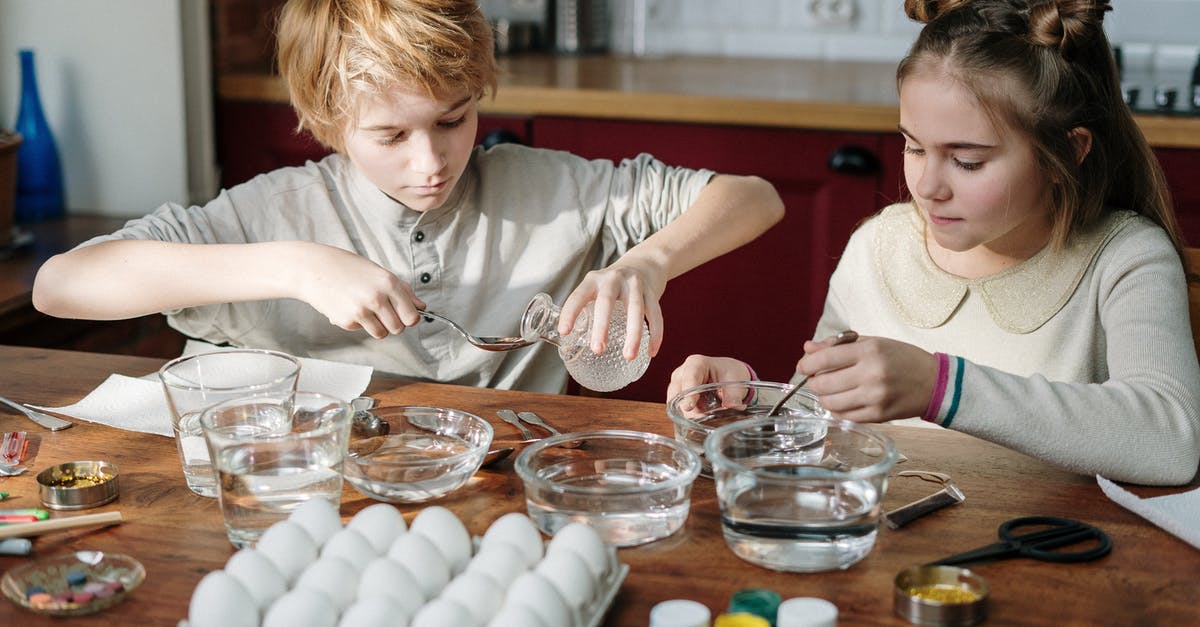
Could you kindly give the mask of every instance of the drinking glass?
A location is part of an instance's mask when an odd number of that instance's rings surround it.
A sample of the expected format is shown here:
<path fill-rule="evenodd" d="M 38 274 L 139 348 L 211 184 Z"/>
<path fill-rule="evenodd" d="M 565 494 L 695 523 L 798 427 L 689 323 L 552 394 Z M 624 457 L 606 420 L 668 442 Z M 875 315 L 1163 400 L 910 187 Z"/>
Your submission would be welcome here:
<path fill-rule="evenodd" d="M 196 494 L 207 497 L 215 497 L 217 493 L 215 477 L 199 421 L 201 411 L 215 404 L 229 399 L 256 395 L 294 393 L 301 365 L 297 359 L 284 353 L 266 350 L 237 349 L 184 356 L 168 362 L 158 372 L 170 410 L 173 427 L 187 485 Z"/>
<path fill-rule="evenodd" d="M 867 426 L 843 420 L 785 415 L 755 418 L 729 424 L 714 431 L 705 442 L 706 455 L 713 469 L 726 544 L 742 559 L 770 569 L 794 572 L 814 572 L 847 568 L 865 557 L 874 545 L 888 473 L 899 457 L 891 440 Z M 824 436 L 813 441 L 813 433 L 824 432 Z"/>
<path fill-rule="evenodd" d="M 300 391 L 291 393 L 243 397 L 224 401 L 203 411 L 200 421 L 218 479 L 218 496 L 229 540 L 237 548 L 253 545 L 268 527 L 288 517 L 291 512 L 309 500 L 322 499 L 339 508 L 342 490 L 342 469 L 347 450 L 352 415 L 348 403 L 324 394 Z"/>

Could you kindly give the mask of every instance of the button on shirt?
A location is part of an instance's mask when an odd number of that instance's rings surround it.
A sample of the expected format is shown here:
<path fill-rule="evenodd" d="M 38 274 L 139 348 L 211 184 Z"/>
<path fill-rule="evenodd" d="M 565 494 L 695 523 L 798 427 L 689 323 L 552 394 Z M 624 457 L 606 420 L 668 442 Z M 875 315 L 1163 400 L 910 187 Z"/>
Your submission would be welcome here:
<path fill-rule="evenodd" d="M 646 154 L 615 164 L 606 160 L 586 160 L 568 153 L 503 144 L 486 151 L 479 147 L 445 205 L 423 213 L 413 211 L 382 193 L 340 154 L 300 167 L 278 169 L 225 191 L 207 205 L 187 207 L 169 203 L 111 235 L 93 239 L 82 246 L 113 239 L 142 239 L 191 243 L 245 243 L 286 240 L 314 241 L 352 251 L 377 263 L 410 284 L 429 309 L 450 316 L 478 335 L 516 336 L 524 308 L 537 292 L 546 292 L 560 304 L 589 271 L 605 267 L 630 248 L 667 225 L 691 205 L 714 173 L 667 166 Z M 184 333 L 210 342 L 279 350 L 294 354 L 370 365 L 383 372 L 448 383 L 557 393 L 565 390 L 567 375 L 554 346 L 544 343 L 501 354 L 474 349 L 445 324 L 424 322 L 379 341 L 360 331 L 342 331 L 308 304 L 297 300 L 280 299 L 201 306 L 167 312 L 170 324 Z"/>

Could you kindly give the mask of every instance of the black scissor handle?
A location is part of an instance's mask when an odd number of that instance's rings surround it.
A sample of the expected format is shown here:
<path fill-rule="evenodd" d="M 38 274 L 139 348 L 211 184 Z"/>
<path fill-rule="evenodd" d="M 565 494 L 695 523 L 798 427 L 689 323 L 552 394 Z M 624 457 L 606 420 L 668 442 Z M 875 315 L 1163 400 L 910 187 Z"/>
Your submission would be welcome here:
<path fill-rule="evenodd" d="M 999 526 L 999 535 L 1004 541 L 1013 545 L 1020 553 L 1039 560 L 1063 563 L 1074 563 L 1094 560 L 1108 554 L 1112 547 L 1111 538 L 1103 531 L 1091 525 L 1065 518 L 1044 516 L 1031 516 L 1009 520 Z M 1088 541 L 1095 540 L 1096 544 L 1087 548 L 1073 551 L 1061 551 L 1057 549 Z M 1045 526 L 1046 529 L 1025 533 L 1016 533 L 1020 527 Z"/>

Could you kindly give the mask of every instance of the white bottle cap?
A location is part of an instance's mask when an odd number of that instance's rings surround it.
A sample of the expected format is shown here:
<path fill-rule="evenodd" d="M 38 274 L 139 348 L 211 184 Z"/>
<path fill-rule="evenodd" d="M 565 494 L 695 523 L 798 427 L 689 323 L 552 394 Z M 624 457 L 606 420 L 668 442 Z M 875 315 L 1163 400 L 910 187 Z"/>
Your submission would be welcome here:
<path fill-rule="evenodd" d="M 651 610 L 649 620 L 649 627 L 710 627 L 711 611 L 704 605 L 696 601 L 684 599 L 675 599 L 658 603 Z"/>
<path fill-rule="evenodd" d="M 838 610 L 836 605 L 824 599 L 807 597 L 789 598 L 781 603 L 778 609 L 776 627 L 837 627 Z"/>

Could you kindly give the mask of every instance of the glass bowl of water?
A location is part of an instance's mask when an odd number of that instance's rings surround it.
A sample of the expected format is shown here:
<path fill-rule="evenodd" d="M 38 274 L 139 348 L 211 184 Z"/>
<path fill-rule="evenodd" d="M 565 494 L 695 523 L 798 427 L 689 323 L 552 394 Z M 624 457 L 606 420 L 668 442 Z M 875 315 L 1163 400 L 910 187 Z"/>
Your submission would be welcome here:
<path fill-rule="evenodd" d="M 873 547 L 881 514 L 880 504 L 887 489 L 887 474 L 900 457 L 890 439 L 866 425 L 840 420 L 786 416 L 756 418 L 727 425 L 715 430 L 705 442 L 706 455 L 712 466 L 722 518 L 723 535 L 729 548 L 741 559 L 769 569 L 792 572 L 814 572 L 845 569 L 863 559 Z M 814 440 L 813 433 L 824 434 Z"/>
<path fill-rule="evenodd" d="M 791 384 L 762 381 L 728 381 L 700 385 L 684 390 L 669 401 L 666 407 L 667 414 L 674 427 L 675 438 L 701 457 L 703 475 L 711 477 L 711 467 L 704 453 L 704 445 L 708 435 L 718 428 L 737 421 L 766 416 L 777 402 L 793 388 Z M 816 396 L 801 388 L 785 403 L 780 414 L 792 416 L 830 418 L 829 412 L 820 406 Z M 817 432 L 813 437 L 819 437 L 823 433 Z"/>
<path fill-rule="evenodd" d="M 415 406 L 395 406 L 378 408 L 356 413 L 343 470 L 345 479 L 360 493 L 380 501 L 413 503 L 432 500 L 446 495 L 464 485 L 479 468 L 493 439 L 493 429 L 487 421 L 471 413 L 450 408 Z"/>
<path fill-rule="evenodd" d="M 670 536 L 681 528 L 689 513 L 692 484 L 700 469 L 699 457 L 681 443 L 661 435 L 627 430 L 603 430 L 563 434 L 531 444 L 518 455 L 513 465 L 523 482 L 528 513 L 542 532 L 550 536 L 571 522 L 581 522 L 594 528 L 606 543 L 619 547 L 635 546 Z"/>

